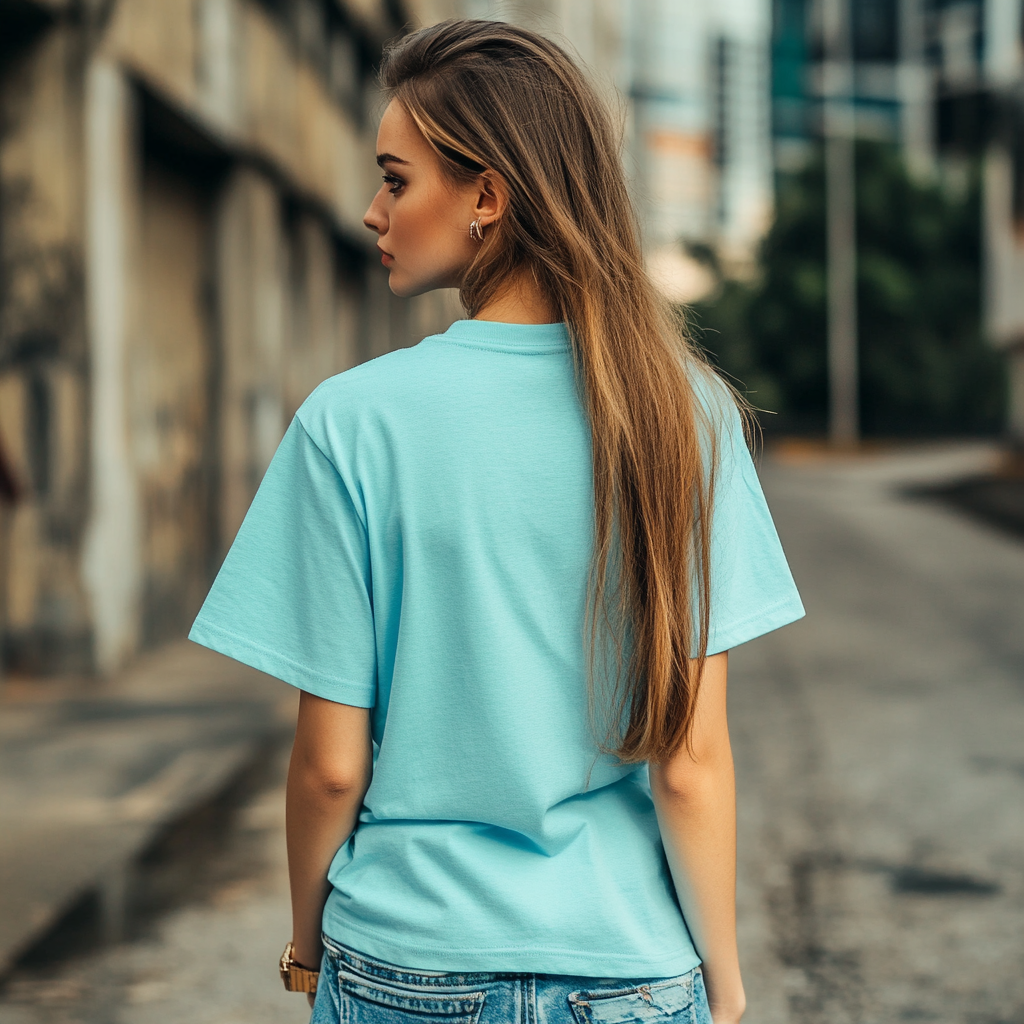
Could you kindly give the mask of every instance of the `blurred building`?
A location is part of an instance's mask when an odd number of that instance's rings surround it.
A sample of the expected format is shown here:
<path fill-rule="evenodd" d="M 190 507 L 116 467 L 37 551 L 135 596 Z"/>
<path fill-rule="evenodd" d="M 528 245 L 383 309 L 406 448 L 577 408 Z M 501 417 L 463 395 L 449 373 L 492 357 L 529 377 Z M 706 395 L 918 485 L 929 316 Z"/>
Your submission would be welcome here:
<path fill-rule="evenodd" d="M 437 295 L 410 303 L 393 300 L 361 216 L 377 185 L 373 150 L 378 102 L 372 75 L 384 41 L 407 25 L 450 14 L 445 0 L 0 0 L 0 442 L 21 500 L 0 510 L 0 616 L 5 664 L 26 671 L 114 669 L 137 650 L 185 633 L 293 412 L 312 388 L 328 375 L 429 332 L 451 315 Z"/>
<path fill-rule="evenodd" d="M 1024 451 L 1024 6 L 1020 0 L 986 0 L 985 85 L 991 97 L 988 142 L 985 157 L 985 186 L 984 215 L 986 269 L 986 325 L 991 338 L 1007 351 L 1010 389 L 1009 434 L 1018 451 Z"/>
<path fill-rule="evenodd" d="M 773 189 L 768 104 L 770 11 L 768 0 L 702 0 L 686 3 L 669 0 L 631 0 L 630 9 L 632 71 L 631 92 L 635 105 L 635 137 L 648 241 L 656 260 L 666 260 L 679 243 L 712 247 L 723 261 L 736 267 L 753 262 L 756 246 L 770 222 Z"/>
<path fill-rule="evenodd" d="M 1008 432 L 1016 445 L 1024 448 L 1024 5 L 1021 0 L 853 0 L 851 7 L 853 37 L 855 121 L 857 136 L 894 142 L 902 147 L 909 167 L 925 177 L 935 175 L 956 187 L 973 161 L 984 161 L 985 327 L 989 338 L 1007 353 L 1010 385 Z M 824 69 L 820 39 L 822 0 L 773 0 L 772 63 L 772 125 L 775 165 L 781 173 L 803 166 L 822 132 Z"/>
<path fill-rule="evenodd" d="M 935 173 L 940 156 L 948 156 L 947 169 L 955 168 L 957 155 L 977 143 L 984 100 L 981 75 L 984 32 L 984 0 L 850 0 L 855 128 L 858 137 L 899 143 L 910 168 L 923 176 Z M 775 165 L 782 173 L 802 166 L 822 132 L 827 68 L 823 59 L 821 35 L 824 0 L 773 0 L 772 57 L 772 129 Z"/>

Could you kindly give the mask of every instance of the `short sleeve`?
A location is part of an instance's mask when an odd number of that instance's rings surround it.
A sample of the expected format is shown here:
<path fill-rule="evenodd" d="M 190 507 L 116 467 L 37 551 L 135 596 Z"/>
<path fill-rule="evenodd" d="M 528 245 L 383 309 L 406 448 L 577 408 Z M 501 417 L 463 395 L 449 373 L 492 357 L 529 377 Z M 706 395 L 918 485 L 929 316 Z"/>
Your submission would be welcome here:
<path fill-rule="evenodd" d="M 717 424 L 719 462 L 714 497 L 710 561 L 711 597 L 708 655 L 725 651 L 801 618 L 805 613 L 744 438 L 739 412 L 730 397 L 724 396 L 712 418 Z"/>
<path fill-rule="evenodd" d="M 376 664 L 368 541 L 365 526 L 342 477 L 295 417 L 284 436 L 190 633 L 190 639 L 314 694 L 339 703 L 371 708 L 375 704 Z"/>

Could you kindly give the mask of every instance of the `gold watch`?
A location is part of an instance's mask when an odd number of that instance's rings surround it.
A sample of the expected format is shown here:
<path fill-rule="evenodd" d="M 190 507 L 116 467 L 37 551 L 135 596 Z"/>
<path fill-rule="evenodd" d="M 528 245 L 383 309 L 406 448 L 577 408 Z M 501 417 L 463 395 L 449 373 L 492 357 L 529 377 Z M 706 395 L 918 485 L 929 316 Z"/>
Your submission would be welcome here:
<path fill-rule="evenodd" d="M 279 967 L 282 980 L 287 991 L 316 994 L 319 971 L 306 968 L 293 959 L 293 943 L 289 941 L 286 946 L 280 960 Z"/>

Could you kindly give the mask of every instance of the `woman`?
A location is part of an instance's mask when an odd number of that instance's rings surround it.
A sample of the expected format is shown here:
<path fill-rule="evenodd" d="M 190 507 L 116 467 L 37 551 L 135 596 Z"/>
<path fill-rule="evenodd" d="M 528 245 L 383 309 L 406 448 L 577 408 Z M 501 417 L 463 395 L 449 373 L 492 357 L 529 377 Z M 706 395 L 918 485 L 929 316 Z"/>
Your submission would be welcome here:
<path fill-rule="evenodd" d="M 449 21 L 404 38 L 385 55 L 382 77 L 389 99 L 377 140 L 384 182 L 366 214 L 398 296 L 457 286 L 469 315 L 442 334 L 330 378 L 302 405 L 282 442 L 191 634 L 193 638 L 302 689 L 288 785 L 287 823 L 294 931 L 281 969 L 292 988 L 311 988 L 322 960 L 312 1020 L 527 1022 L 697 1020 L 738 1021 L 744 1009 L 734 926 L 734 788 L 725 707 L 727 649 L 804 614 L 746 450 L 737 404 L 676 330 L 647 281 L 609 118 L 577 67 L 557 45 L 501 22 Z"/>

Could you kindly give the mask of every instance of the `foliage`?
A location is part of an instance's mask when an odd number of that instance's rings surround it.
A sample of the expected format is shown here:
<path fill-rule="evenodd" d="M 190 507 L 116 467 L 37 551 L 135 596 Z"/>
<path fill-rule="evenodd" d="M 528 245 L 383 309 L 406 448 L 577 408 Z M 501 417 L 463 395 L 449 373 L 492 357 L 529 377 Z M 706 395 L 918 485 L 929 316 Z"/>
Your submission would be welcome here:
<path fill-rule="evenodd" d="M 862 424 L 865 433 L 914 435 L 989 432 L 999 429 L 1005 400 L 1004 370 L 999 355 L 984 342 L 981 330 L 980 188 L 976 171 L 961 195 L 911 179 L 892 147 L 874 143 L 857 144 L 858 299 Z M 823 164 L 820 158 L 779 185 L 776 220 L 760 249 L 760 279 L 754 284 L 725 280 L 717 298 L 693 307 L 690 318 L 700 338 L 726 372 L 739 380 L 755 406 L 778 413 L 761 419 L 767 429 L 819 433 L 827 423 L 825 201 Z"/>

